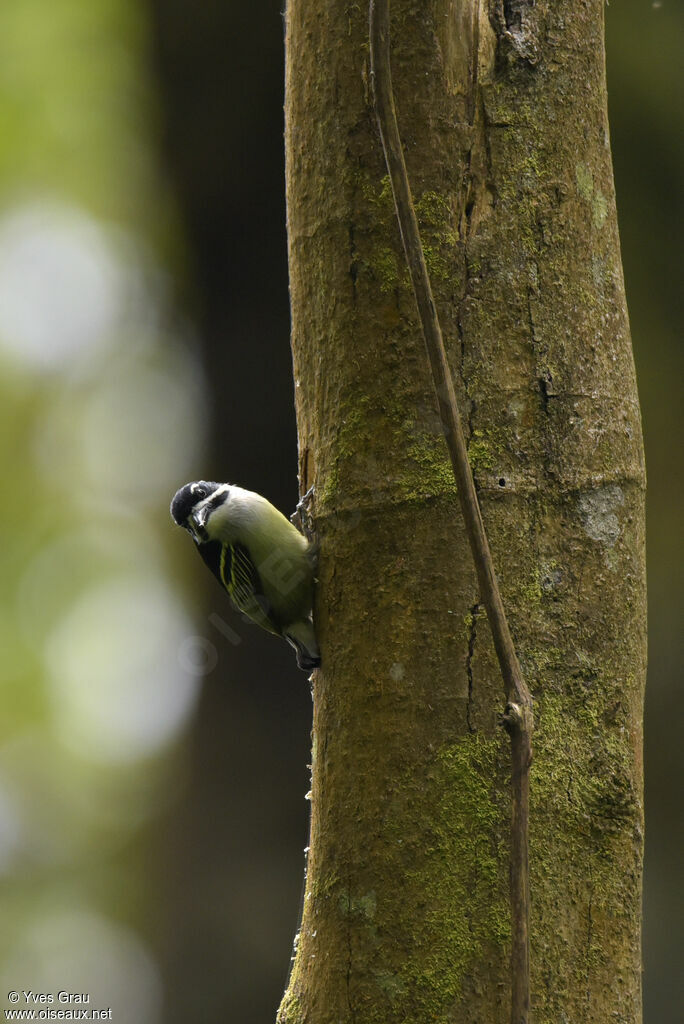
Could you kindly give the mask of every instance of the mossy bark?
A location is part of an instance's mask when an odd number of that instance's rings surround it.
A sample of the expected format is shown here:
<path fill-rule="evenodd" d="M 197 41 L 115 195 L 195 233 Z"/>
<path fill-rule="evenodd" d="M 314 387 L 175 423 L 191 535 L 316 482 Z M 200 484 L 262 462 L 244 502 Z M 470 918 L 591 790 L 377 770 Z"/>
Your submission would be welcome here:
<path fill-rule="evenodd" d="M 536 708 L 535 758 L 531 779 L 532 1003 L 535 1023 L 640 1020 L 640 897 L 642 838 L 641 722 L 645 670 L 644 479 L 641 431 L 619 252 L 606 108 L 602 3 L 491 3 L 394 0 L 393 69 L 400 128 L 449 357 L 469 434 L 469 452 L 513 635 Z M 314 677 L 312 824 L 305 905 L 292 976 L 277 1019 L 283 1024 L 454 1022 L 492 1024 L 509 1019 L 508 908 L 509 744 L 498 723 L 503 704 L 500 678 L 463 528 L 398 234 L 369 94 L 366 6 L 289 0 L 287 14 L 286 146 L 293 349 L 302 490 L 315 485 L 314 515 L 321 543 L 317 620 L 324 664 Z"/>

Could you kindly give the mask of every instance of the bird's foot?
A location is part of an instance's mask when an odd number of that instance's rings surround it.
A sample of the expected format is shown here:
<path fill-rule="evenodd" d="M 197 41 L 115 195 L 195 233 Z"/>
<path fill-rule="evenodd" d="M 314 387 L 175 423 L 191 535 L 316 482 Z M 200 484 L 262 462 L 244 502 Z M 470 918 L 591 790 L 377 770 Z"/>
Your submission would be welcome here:
<path fill-rule="evenodd" d="M 316 544 L 316 537 L 315 526 L 312 511 L 315 495 L 315 489 L 313 484 L 309 489 L 300 499 L 297 505 L 295 512 L 291 515 L 290 520 L 308 540 L 310 544 Z"/>

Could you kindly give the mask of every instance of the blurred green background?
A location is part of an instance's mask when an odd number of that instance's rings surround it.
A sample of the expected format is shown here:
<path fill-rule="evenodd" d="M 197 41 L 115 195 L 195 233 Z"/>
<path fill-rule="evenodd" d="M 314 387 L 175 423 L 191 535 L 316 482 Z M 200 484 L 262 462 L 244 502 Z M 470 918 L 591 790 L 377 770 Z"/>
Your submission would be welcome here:
<path fill-rule="evenodd" d="M 167 516 L 170 496 L 188 478 L 228 479 L 262 492 L 287 511 L 296 503 L 296 442 L 290 369 L 282 142 L 283 28 L 279 2 L 145 0 L 5 0 L 0 8 L 0 416 L 3 457 L 0 639 L 0 1003 L 10 990 L 90 993 L 90 1009 L 112 1007 L 112 1019 L 137 1024 L 272 1021 L 286 978 L 298 918 L 307 827 L 310 695 L 288 648 L 244 627 Z M 672 1 L 619 0 L 606 10 L 611 127 L 624 261 L 645 429 L 649 480 L 650 669 L 646 716 L 647 836 L 644 979 L 646 1024 L 681 1020 L 683 929 L 679 904 L 683 839 L 680 784 L 683 766 L 677 703 L 681 606 L 682 429 L 679 252 L 682 155 L 680 62 L 682 10 Z"/>

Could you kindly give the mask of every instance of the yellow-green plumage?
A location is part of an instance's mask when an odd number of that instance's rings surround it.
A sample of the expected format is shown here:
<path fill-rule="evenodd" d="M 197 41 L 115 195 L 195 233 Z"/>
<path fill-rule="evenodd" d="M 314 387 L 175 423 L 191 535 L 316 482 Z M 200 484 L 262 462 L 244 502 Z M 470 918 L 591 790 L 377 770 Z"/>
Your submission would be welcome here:
<path fill-rule="evenodd" d="M 257 570 L 251 560 L 248 551 L 240 545 L 226 544 L 221 546 L 220 569 L 221 580 L 237 609 L 263 628 L 279 636 L 281 632 L 270 616 L 264 601 L 258 601 L 263 589 Z"/>
<path fill-rule="evenodd" d="M 281 513 L 262 496 L 235 486 L 200 481 L 181 488 L 173 499 L 171 510 L 173 518 L 193 535 L 201 555 L 225 588 L 237 608 L 252 621 L 271 633 L 282 636 L 296 649 L 299 667 L 308 669 L 316 666 L 320 661 L 311 615 L 313 596 L 315 551 L 313 547 Z"/>

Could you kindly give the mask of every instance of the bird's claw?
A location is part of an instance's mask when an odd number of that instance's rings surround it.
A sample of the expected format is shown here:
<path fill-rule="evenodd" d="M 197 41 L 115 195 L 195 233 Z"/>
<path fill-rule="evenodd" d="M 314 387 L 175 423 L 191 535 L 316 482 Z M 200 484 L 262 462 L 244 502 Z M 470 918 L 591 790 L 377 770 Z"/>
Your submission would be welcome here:
<path fill-rule="evenodd" d="M 304 495 L 300 499 L 294 512 L 290 517 L 290 522 L 295 525 L 311 544 L 315 544 L 315 529 L 312 511 L 311 511 L 315 495 L 315 489 L 313 484 Z"/>

